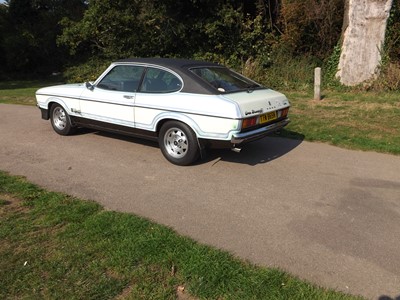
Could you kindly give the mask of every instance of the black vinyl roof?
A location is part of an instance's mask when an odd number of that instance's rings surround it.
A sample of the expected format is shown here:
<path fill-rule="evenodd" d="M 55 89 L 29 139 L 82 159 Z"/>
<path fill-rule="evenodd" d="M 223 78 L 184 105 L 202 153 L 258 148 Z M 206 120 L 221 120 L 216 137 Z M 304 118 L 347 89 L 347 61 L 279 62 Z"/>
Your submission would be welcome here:
<path fill-rule="evenodd" d="M 145 64 L 164 67 L 169 69 L 177 73 L 183 79 L 184 83 L 183 87 L 182 92 L 204 94 L 221 94 L 217 90 L 204 81 L 192 72 L 190 70 L 191 68 L 206 67 L 219 67 L 226 68 L 219 64 L 210 62 L 187 59 L 167 58 L 129 58 L 127 59 L 123 59 L 113 62 L 117 64 L 120 63 L 130 63 L 134 64 L 136 63 Z"/>
<path fill-rule="evenodd" d="M 194 67 L 202 67 L 207 66 L 222 67 L 219 64 L 210 62 L 195 60 L 190 59 L 168 58 L 129 58 L 127 59 L 122 59 L 115 62 L 117 63 L 121 62 L 126 63 L 141 63 L 158 65 L 170 68 L 173 70 L 180 69 L 186 69 Z"/>

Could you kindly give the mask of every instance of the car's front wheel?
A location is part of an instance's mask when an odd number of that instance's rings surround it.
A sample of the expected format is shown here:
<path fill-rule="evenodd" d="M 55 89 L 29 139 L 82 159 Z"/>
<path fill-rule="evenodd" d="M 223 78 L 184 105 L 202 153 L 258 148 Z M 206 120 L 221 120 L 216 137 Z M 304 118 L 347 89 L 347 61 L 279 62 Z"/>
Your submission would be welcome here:
<path fill-rule="evenodd" d="M 53 128 L 58 134 L 63 135 L 67 135 L 72 134 L 75 130 L 75 128 L 72 124 L 69 116 L 65 109 L 60 105 L 58 104 L 53 104 L 50 111 L 50 115 L 51 123 Z"/>
<path fill-rule="evenodd" d="M 159 145 L 162 152 L 166 159 L 172 163 L 178 165 L 185 166 L 190 164 L 194 162 L 198 159 L 200 153 L 198 144 L 196 136 L 192 129 L 187 125 L 183 123 L 176 121 L 167 121 L 161 128 L 159 135 Z"/>

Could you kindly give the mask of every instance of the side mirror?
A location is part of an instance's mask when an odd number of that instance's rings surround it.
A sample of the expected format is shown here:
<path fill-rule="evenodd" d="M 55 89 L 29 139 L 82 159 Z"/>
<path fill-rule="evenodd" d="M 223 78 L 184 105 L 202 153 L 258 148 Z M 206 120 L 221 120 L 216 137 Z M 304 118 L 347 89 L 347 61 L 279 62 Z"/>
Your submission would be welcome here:
<path fill-rule="evenodd" d="M 85 85 L 87 89 L 92 90 L 94 89 L 94 85 L 91 85 L 93 84 L 89 82 L 85 82 Z"/>

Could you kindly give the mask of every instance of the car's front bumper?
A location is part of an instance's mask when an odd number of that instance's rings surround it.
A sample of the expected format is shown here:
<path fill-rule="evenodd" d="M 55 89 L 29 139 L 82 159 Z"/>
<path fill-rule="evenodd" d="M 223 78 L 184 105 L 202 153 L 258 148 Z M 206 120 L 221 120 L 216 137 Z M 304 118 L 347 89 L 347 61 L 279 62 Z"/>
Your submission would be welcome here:
<path fill-rule="evenodd" d="M 42 107 L 38 104 L 36 106 L 40 109 L 41 113 L 41 118 L 45 120 L 49 120 L 49 118 L 50 118 L 48 109 L 46 109 Z"/>
<path fill-rule="evenodd" d="M 231 140 L 231 145 L 236 146 L 249 142 L 260 139 L 266 136 L 271 133 L 275 132 L 286 126 L 290 121 L 289 117 L 285 119 L 267 126 L 250 131 L 247 132 L 234 134 Z"/>

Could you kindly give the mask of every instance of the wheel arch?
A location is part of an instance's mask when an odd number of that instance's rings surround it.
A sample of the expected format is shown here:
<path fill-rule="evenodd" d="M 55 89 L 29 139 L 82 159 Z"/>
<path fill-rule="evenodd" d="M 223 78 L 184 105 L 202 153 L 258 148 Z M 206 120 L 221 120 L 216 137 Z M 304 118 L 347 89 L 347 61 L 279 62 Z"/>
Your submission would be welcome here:
<path fill-rule="evenodd" d="M 50 112 L 53 106 L 57 104 L 63 105 L 62 104 L 56 101 L 53 100 L 49 102 L 48 105 L 48 111 L 50 115 Z"/>
<path fill-rule="evenodd" d="M 48 110 L 51 122 L 51 124 L 53 128 L 58 134 L 63 135 L 69 135 L 74 133 L 76 129 L 76 128 L 72 122 L 70 117 L 65 106 L 64 107 L 61 103 L 55 102 L 50 103 L 49 101 L 48 106 Z"/>
<path fill-rule="evenodd" d="M 173 121 L 177 121 L 187 125 L 194 133 L 200 152 L 200 157 L 204 157 L 205 156 L 205 152 L 207 141 L 207 139 L 202 139 L 200 134 L 199 133 L 200 130 L 197 124 L 191 119 L 187 117 L 185 118 L 180 117 L 176 118 L 172 117 L 166 117 L 158 120 L 156 125 L 156 129 L 157 137 L 159 137 L 160 131 L 162 127 L 166 122 Z"/>
<path fill-rule="evenodd" d="M 156 125 L 156 130 L 157 136 L 158 136 L 161 129 L 164 124 L 169 121 L 175 121 L 183 123 L 190 127 L 190 128 L 195 134 L 197 140 L 199 140 L 199 127 L 194 120 L 186 116 L 178 115 L 174 116 L 167 116 L 161 117 L 157 120 Z"/>
<path fill-rule="evenodd" d="M 176 119 L 174 118 L 163 118 L 157 125 L 157 133 L 159 145 L 162 153 L 167 160 L 174 164 L 182 166 L 186 166 L 196 161 L 200 157 L 202 157 L 203 148 L 200 144 L 200 140 L 195 131 L 187 122 L 183 122 L 181 118 Z"/>
<path fill-rule="evenodd" d="M 63 108 L 67 110 L 68 114 L 72 113 L 69 107 L 62 99 L 56 97 L 52 97 L 50 98 L 49 98 L 46 105 L 47 105 L 47 109 L 50 113 L 50 111 L 53 105 L 58 104 L 62 106 Z"/>
<path fill-rule="evenodd" d="M 71 109 L 64 100 L 57 97 L 50 97 L 46 103 L 47 108 L 46 117 L 50 118 L 50 113 L 53 106 L 57 104 L 62 106 L 65 109 L 69 116 L 74 115 L 74 114 Z"/>

